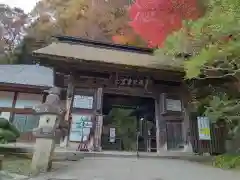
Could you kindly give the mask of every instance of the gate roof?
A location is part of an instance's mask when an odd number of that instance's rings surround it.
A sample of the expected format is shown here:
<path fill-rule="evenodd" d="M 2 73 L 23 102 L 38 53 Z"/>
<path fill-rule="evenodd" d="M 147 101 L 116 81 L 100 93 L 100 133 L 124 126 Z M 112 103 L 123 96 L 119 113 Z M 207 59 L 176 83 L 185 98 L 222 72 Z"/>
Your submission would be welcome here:
<path fill-rule="evenodd" d="M 110 44 L 77 38 L 69 37 L 62 37 L 57 37 L 58 41 L 51 44 L 43 48 L 37 50 L 33 52 L 33 56 L 59 60 L 63 60 L 69 62 L 73 61 L 81 63 L 82 62 L 90 62 L 94 63 L 122 65 L 127 66 L 150 69 L 161 70 L 167 70 L 182 71 L 180 64 L 175 62 L 180 62 L 165 56 L 160 55 L 156 56 L 153 54 L 153 50 L 145 48 L 137 48 L 135 47 Z"/>

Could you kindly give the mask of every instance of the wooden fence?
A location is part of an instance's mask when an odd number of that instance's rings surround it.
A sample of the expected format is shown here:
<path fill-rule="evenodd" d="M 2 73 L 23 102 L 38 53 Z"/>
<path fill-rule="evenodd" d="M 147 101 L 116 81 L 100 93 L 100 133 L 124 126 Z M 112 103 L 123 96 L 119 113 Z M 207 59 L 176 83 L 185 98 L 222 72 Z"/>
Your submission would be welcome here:
<path fill-rule="evenodd" d="M 226 129 L 224 124 L 220 124 L 212 123 L 210 126 L 211 140 L 200 140 L 199 137 L 198 128 L 197 117 L 192 117 L 190 123 L 190 140 L 192 144 L 193 148 L 193 151 L 198 154 L 209 153 L 212 155 L 217 155 L 222 154 L 226 152 L 226 148 L 225 144 L 226 140 Z"/>

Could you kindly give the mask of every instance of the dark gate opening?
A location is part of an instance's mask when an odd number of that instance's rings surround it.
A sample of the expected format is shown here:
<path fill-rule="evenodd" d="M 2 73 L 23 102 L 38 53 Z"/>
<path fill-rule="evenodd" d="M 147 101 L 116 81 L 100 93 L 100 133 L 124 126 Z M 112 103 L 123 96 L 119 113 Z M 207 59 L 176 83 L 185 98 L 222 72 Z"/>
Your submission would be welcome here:
<path fill-rule="evenodd" d="M 156 133 L 155 126 L 154 99 L 150 98 L 144 98 L 133 96 L 129 96 L 110 94 L 104 94 L 103 101 L 103 115 L 104 113 L 102 136 L 102 149 L 105 150 L 131 151 L 137 151 L 137 142 L 138 142 L 138 151 L 147 151 L 151 152 L 156 151 Z M 138 141 L 137 138 L 138 132 L 140 136 L 139 135 Z"/>

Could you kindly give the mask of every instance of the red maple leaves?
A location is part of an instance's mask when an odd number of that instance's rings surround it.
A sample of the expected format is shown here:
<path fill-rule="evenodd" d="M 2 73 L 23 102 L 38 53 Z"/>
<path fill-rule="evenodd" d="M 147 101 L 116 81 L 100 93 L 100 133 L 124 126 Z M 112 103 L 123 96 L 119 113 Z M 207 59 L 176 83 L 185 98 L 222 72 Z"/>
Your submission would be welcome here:
<path fill-rule="evenodd" d="M 168 35 L 175 31 L 181 29 L 183 20 L 194 20 L 200 17 L 201 13 L 198 4 L 197 0 L 136 0 L 134 4 L 130 7 L 129 11 L 129 15 L 131 20 L 130 25 L 134 30 L 138 34 L 146 41 L 147 41 L 150 47 L 162 47 L 164 42 Z"/>

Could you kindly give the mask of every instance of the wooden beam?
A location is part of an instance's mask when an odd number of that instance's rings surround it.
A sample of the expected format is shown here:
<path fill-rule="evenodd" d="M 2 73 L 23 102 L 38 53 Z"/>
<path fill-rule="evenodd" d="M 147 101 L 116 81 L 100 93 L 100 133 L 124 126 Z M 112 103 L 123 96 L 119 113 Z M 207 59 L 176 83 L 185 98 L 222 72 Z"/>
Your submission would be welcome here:
<path fill-rule="evenodd" d="M 37 86 L 25 85 L 14 84 L 4 83 L 0 83 L 0 91 L 10 91 L 17 92 L 15 91 L 26 93 L 34 93 L 39 94 L 43 92 L 45 90 L 49 89 L 50 87 Z"/>
<path fill-rule="evenodd" d="M 60 68 L 69 73 L 69 69 L 80 70 L 86 70 L 98 72 L 107 72 L 112 73 L 117 72 L 126 73 L 126 72 L 147 76 L 152 76 L 159 79 L 175 81 L 180 81 L 182 80 L 184 76 L 184 72 L 180 71 L 176 71 L 163 69 L 153 69 L 142 67 L 135 67 L 123 65 L 106 63 L 102 62 L 94 62 L 88 61 L 88 62 L 80 60 L 76 60 L 70 61 L 65 58 L 57 57 L 54 58 L 54 62 L 53 60 L 45 57 L 41 57 L 43 58 L 40 58 L 41 64 L 53 67 Z"/>
<path fill-rule="evenodd" d="M 16 108 L 0 108 L 0 111 L 3 112 L 10 112 L 20 114 L 33 114 L 34 112 L 34 110 L 29 108 L 22 109 Z"/>

